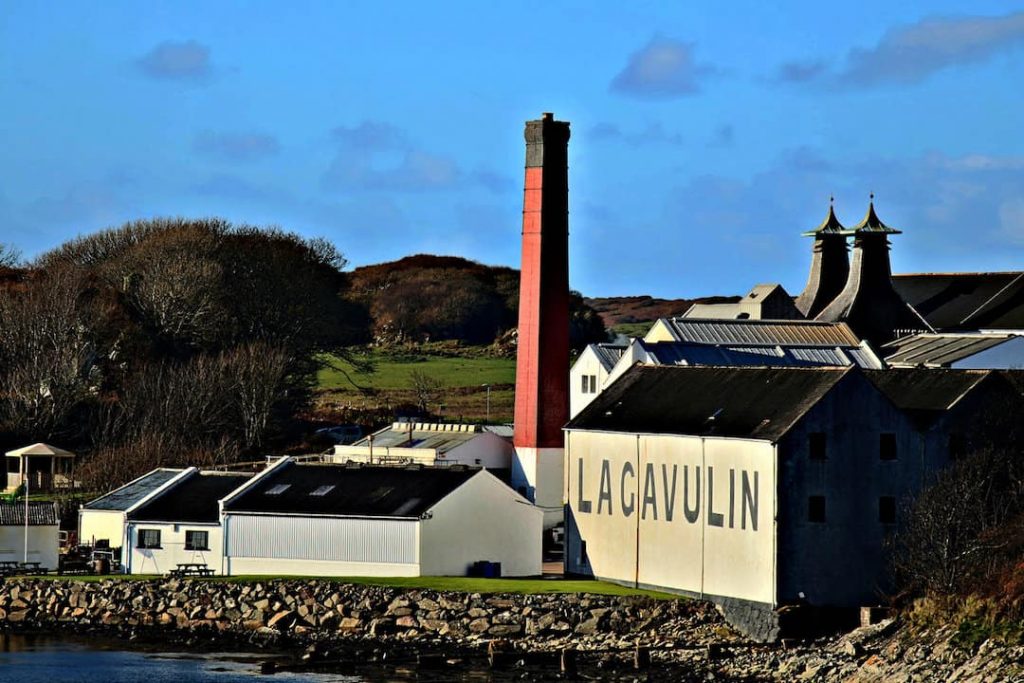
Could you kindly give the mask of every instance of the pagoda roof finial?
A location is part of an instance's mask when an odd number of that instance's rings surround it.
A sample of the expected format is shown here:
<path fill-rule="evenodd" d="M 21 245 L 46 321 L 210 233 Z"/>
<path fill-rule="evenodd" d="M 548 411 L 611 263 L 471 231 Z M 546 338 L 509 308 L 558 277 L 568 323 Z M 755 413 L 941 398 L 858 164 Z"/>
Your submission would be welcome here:
<path fill-rule="evenodd" d="M 829 234 L 846 234 L 846 230 L 835 215 L 834 208 L 834 195 L 830 195 L 829 200 L 829 209 L 828 214 L 823 222 L 818 227 L 813 230 L 802 233 L 803 236 L 809 236 L 816 237 Z"/>
<path fill-rule="evenodd" d="M 869 193 L 869 207 L 866 215 L 859 223 L 847 230 L 845 234 L 861 235 L 866 234 L 901 234 L 902 231 L 891 227 L 883 223 L 878 217 L 874 207 L 874 192 Z"/>

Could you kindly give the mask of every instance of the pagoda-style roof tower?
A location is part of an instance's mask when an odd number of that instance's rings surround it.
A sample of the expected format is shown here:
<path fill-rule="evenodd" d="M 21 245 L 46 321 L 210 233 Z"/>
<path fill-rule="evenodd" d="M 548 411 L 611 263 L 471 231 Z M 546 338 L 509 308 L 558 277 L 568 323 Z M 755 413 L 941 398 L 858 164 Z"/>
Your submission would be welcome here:
<path fill-rule="evenodd" d="M 902 232 L 883 223 L 878 217 L 874 207 L 872 194 L 867 214 L 861 222 L 842 233 L 854 236 L 853 257 L 847 282 L 837 297 L 816 316 L 817 320 L 832 322 L 846 322 L 858 336 L 878 345 L 916 331 L 930 331 L 931 327 L 896 291 L 892 284 L 888 236 Z"/>
<path fill-rule="evenodd" d="M 811 319 L 827 307 L 843 289 L 847 281 L 849 273 L 849 265 L 846 230 L 835 215 L 833 203 L 834 198 L 830 197 L 828 217 L 815 229 L 802 234 L 814 238 L 811 267 L 806 287 L 795 301 L 796 308 L 807 318 Z"/>

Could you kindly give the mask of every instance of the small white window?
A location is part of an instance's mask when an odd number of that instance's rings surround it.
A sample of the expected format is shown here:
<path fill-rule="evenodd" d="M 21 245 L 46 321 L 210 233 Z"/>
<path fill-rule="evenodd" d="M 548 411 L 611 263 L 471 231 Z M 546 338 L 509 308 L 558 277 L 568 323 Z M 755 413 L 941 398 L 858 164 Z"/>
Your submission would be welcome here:
<path fill-rule="evenodd" d="M 265 491 L 265 495 L 279 495 L 285 492 L 289 487 L 290 489 L 290 484 L 278 484 Z"/>

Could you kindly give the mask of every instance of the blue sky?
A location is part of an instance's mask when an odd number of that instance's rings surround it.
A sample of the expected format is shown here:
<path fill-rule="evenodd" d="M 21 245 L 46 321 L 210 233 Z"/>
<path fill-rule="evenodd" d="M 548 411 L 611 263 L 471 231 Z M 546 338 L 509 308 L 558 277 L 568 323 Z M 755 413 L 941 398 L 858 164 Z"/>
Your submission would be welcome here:
<path fill-rule="evenodd" d="M 893 261 L 896 272 L 1024 269 L 1024 10 L 1022 2 L 697 3 L 591 2 L 88 2 L 6 2 L 0 8 L 0 236 L 32 257 L 73 236 L 134 219 L 161 215 L 216 216 L 331 238 L 355 266 L 423 252 L 461 255 L 490 264 L 518 265 L 525 121 L 549 110 L 570 123 L 571 284 L 590 296 L 642 294 L 670 297 L 743 292 L 756 282 L 781 282 L 794 294 L 803 287 L 811 244 L 799 235 L 822 220 L 832 193 L 840 219 L 850 225 L 862 217 L 871 191 L 882 219 L 905 232 L 894 239 Z"/>

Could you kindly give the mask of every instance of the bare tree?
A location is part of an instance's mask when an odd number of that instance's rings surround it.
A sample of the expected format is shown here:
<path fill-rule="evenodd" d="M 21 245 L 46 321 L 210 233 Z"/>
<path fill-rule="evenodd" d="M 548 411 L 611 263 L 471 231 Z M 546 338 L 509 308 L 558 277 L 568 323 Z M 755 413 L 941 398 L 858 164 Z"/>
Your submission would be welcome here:
<path fill-rule="evenodd" d="M 74 268 L 59 268 L 50 272 L 26 289 L 6 292 L 0 297 L 0 384 L 0 422 L 5 422 L 10 430 L 36 438 L 50 439 L 66 425 L 67 418 L 75 407 L 95 386 L 96 349 L 89 333 L 87 291 L 81 271 Z"/>
<path fill-rule="evenodd" d="M 1016 533 L 1010 533 L 1012 522 L 1024 513 L 1024 468 L 1016 453 L 1006 449 L 987 449 L 970 455 L 938 475 L 933 485 L 924 490 L 915 501 L 904 504 L 904 522 L 894 541 L 896 570 L 907 588 L 942 595 L 949 595 L 976 587 L 999 566 L 1018 542 Z"/>
<path fill-rule="evenodd" d="M 0 267 L 9 268 L 15 268 L 21 261 L 21 252 L 13 246 L 2 243 L 0 243 Z"/>
<path fill-rule="evenodd" d="M 241 422 L 243 443 L 247 449 L 262 446 L 273 409 L 280 402 L 285 391 L 285 382 L 289 359 L 284 350 L 256 343 L 240 347 L 226 354 L 224 360 L 231 377 L 232 395 Z"/>
<path fill-rule="evenodd" d="M 439 401 L 443 395 L 443 383 L 438 379 L 419 370 L 413 370 L 410 374 L 410 386 L 413 391 L 418 408 L 422 412 L 427 413 L 429 404 L 435 403 Z"/>

